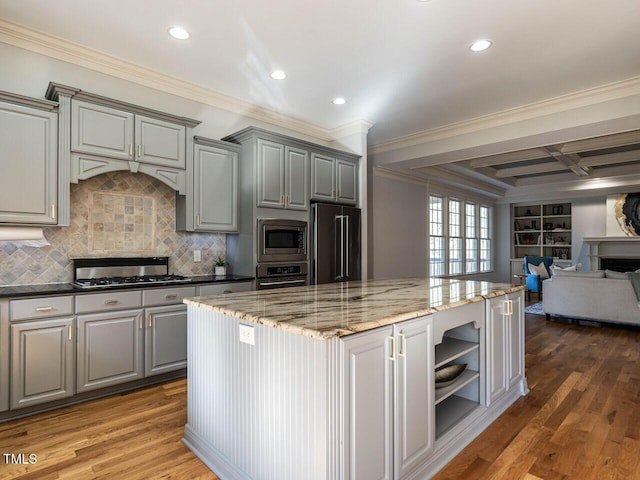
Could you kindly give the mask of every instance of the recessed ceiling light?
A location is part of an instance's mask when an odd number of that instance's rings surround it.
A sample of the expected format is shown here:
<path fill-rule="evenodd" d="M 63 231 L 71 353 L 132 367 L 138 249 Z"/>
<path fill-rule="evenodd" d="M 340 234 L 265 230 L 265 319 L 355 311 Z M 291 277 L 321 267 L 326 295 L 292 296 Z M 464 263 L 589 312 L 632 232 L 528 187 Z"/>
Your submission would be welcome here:
<path fill-rule="evenodd" d="M 168 29 L 168 33 L 174 38 L 181 40 L 185 40 L 190 38 L 190 34 L 185 28 L 178 26 L 173 26 Z"/>
<path fill-rule="evenodd" d="M 346 103 L 346 99 L 342 97 L 336 97 L 332 102 L 333 104 L 338 105 L 343 105 Z"/>
<path fill-rule="evenodd" d="M 278 80 L 282 80 L 286 78 L 288 76 L 287 75 L 284 71 L 278 70 L 274 70 L 270 75 L 272 79 Z"/>
<path fill-rule="evenodd" d="M 469 47 L 471 51 L 476 52 L 480 52 L 485 50 L 492 46 L 492 42 L 489 40 L 485 39 L 481 39 L 476 41 Z"/>

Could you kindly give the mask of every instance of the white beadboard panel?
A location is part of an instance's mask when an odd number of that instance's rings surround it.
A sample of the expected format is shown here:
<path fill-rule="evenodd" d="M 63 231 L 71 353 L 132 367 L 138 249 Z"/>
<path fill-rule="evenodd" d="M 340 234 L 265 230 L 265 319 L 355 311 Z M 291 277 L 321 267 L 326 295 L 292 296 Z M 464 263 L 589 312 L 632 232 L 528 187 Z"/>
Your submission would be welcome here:
<path fill-rule="evenodd" d="M 234 317 L 188 305 L 188 422 L 185 432 L 185 443 L 222 479 L 233 478 L 274 480 L 325 479 L 335 476 L 329 471 L 335 468 L 335 405 L 330 400 L 330 376 L 334 369 L 332 351 L 334 342 L 319 340 L 252 323 L 247 325 L 254 328 L 255 346 L 240 342 L 239 325 L 242 321 Z"/>

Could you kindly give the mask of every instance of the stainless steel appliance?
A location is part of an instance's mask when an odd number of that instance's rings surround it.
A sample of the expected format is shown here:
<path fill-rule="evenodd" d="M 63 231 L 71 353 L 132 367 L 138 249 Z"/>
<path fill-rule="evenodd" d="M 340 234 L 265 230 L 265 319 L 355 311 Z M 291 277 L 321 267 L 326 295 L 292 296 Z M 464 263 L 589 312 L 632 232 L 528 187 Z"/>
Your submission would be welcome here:
<path fill-rule="evenodd" d="M 332 204 L 314 203 L 311 212 L 312 234 L 312 258 L 311 263 L 313 284 L 329 283 L 353 280 L 359 280 L 361 276 L 361 212 L 359 208 Z"/>
<path fill-rule="evenodd" d="M 270 262 L 300 262 L 307 261 L 307 222 L 294 220 L 280 219 L 258 219 L 258 248 L 257 263 Z"/>
<path fill-rule="evenodd" d="M 258 264 L 256 270 L 256 289 L 260 290 L 267 289 L 307 285 L 309 284 L 308 269 L 308 262 L 290 262 L 288 263 L 268 263 Z"/>
<path fill-rule="evenodd" d="M 168 270 L 168 257 L 142 257 L 124 258 L 119 257 L 115 258 L 86 258 L 73 260 L 74 274 L 74 286 L 84 289 L 92 289 L 131 285 L 158 285 L 182 283 L 188 283 L 192 279 L 180 275 L 170 274 Z"/>

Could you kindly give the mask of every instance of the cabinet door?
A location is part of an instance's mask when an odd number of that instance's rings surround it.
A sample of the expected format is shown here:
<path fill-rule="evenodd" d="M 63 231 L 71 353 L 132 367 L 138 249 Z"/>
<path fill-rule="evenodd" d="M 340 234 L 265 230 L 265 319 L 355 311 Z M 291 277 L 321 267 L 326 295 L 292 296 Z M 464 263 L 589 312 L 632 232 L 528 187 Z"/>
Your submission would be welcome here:
<path fill-rule="evenodd" d="M 125 160 L 134 160 L 134 114 L 111 108 L 77 100 L 72 100 L 71 127 L 71 151 L 98 155 Z"/>
<path fill-rule="evenodd" d="M 401 479 L 426 460 L 432 451 L 435 439 L 434 384 L 433 332 L 433 326 L 431 316 L 410 321 L 394 326 L 397 347 L 395 381 L 396 385 L 395 416 L 395 439 L 394 444 L 395 456 L 394 467 L 396 479 Z"/>
<path fill-rule="evenodd" d="M 144 377 L 143 353 L 144 325 L 143 311 L 139 309 L 104 314 L 82 315 L 77 317 L 78 327 L 77 391 L 82 392 L 130 381 Z"/>
<path fill-rule="evenodd" d="M 147 117 L 135 115 L 135 135 L 136 149 L 135 154 L 136 160 L 140 162 L 183 169 L 186 167 L 186 147 L 185 136 L 186 128 L 181 125 Z"/>
<path fill-rule="evenodd" d="M 57 115 L 54 113 L 2 102 L 0 106 L 0 161 L 2 173 L 0 175 L 0 223 L 35 224 L 57 224 Z"/>
<path fill-rule="evenodd" d="M 261 139 L 257 139 L 258 154 L 257 169 L 257 201 L 258 206 L 278 208 L 285 208 L 284 174 L 284 153 L 285 149 L 284 145 Z"/>
<path fill-rule="evenodd" d="M 312 154 L 311 163 L 311 167 L 312 171 L 311 176 L 311 197 L 316 200 L 322 200 L 335 201 L 335 195 L 336 191 L 335 184 L 335 159 L 317 154 Z"/>
<path fill-rule="evenodd" d="M 512 303 L 512 314 L 506 318 L 510 339 L 509 343 L 508 368 L 508 388 L 512 388 L 516 384 L 521 381 L 524 375 L 524 291 L 511 294 L 507 297 Z"/>
<path fill-rule="evenodd" d="M 337 199 L 342 203 L 350 203 L 355 204 L 357 201 L 357 165 L 353 163 L 340 160 L 336 160 L 336 167 Z"/>
<path fill-rule="evenodd" d="M 342 478 L 348 478 L 352 480 L 391 479 L 393 474 L 392 450 L 393 446 L 392 419 L 393 381 L 392 369 L 393 365 L 390 359 L 389 337 L 394 333 L 392 327 L 378 329 L 347 337 L 340 342 L 341 371 L 343 387 L 341 406 L 344 416 L 342 438 L 344 464 Z"/>
<path fill-rule="evenodd" d="M 74 352 L 73 334 L 72 329 L 73 317 L 45 320 L 21 323 L 11 325 L 12 358 L 11 375 L 11 408 L 15 409 L 72 396 L 74 392 L 73 364 Z"/>
<path fill-rule="evenodd" d="M 150 308 L 146 309 L 146 316 L 147 330 L 145 336 L 145 375 L 152 375 L 175 370 L 186 367 L 187 363 L 187 305 L 178 305 Z"/>
<path fill-rule="evenodd" d="M 508 337 L 507 330 L 507 323 L 504 316 L 505 310 L 505 297 L 497 297 L 486 301 L 486 306 L 487 310 L 486 319 L 487 359 L 487 406 L 492 405 L 490 404 L 507 390 L 507 341 Z"/>
<path fill-rule="evenodd" d="M 196 217 L 194 223 L 196 231 L 216 231 L 233 232 L 238 230 L 237 204 L 238 198 L 238 157 L 237 153 L 214 147 L 201 145 L 195 145 L 194 190 L 194 213 Z"/>
<path fill-rule="evenodd" d="M 285 180 L 286 202 L 286 207 L 290 209 L 302 210 L 307 211 L 309 207 L 308 182 L 308 173 L 309 155 L 307 151 L 289 147 L 285 147 Z"/>

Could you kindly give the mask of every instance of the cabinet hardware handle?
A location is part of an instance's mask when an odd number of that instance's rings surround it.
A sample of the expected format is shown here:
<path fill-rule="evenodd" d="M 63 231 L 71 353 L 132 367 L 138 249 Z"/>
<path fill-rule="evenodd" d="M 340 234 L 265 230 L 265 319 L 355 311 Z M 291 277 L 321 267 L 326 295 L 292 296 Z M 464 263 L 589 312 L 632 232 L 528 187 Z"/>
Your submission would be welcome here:
<path fill-rule="evenodd" d="M 234 292 L 231 290 L 225 290 L 224 289 L 223 294 L 229 294 Z"/>
<path fill-rule="evenodd" d="M 391 342 L 391 352 L 389 357 L 388 358 L 389 360 L 394 361 L 396 360 L 395 352 L 396 350 L 396 340 L 394 336 L 389 336 L 388 338 Z"/>
<path fill-rule="evenodd" d="M 57 205 L 53 204 L 51 206 L 51 217 L 52 219 L 56 219 L 56 206 Z"/>
<path fill-rule="evenodd" d="M 106 300 L 104 301 L 104 305 L 116 305 L 118 302 L 118 300 L 110 299 L 111 300 Z"/>
<path fill-rule="evenodd" d="M 72 339 L 72 329 L 71 325 L 68 325 L 68 340 L 71 341 Z"/>
<path fill-rule="evenodd" d="M 129 156 L 132 157 L 133 157 L 133 145 L 131 142 L 129 145 Z"/>
<path fill-rule="evenodd" d="M 513 301 L 511 300 L 505 300 L 503 306 L 503 315 L 509 316 L 513 314 Z"/>
<path fill-rule="evenodd" d="M 401 344 L 400 351 L 398 352 L 398 356 L 401 357 L 405 357 L 406 355 L 406 335 L 402 332 L 400 332 Z"/>
<path fill-rule="evenodd" d="M 140 158 L 143 156 L 142 151 L 142 145 L 140 144 L 138 144 L 138 153 L 137 157 Z"/>
<path fill-rule="evenodd" d="M 177 298 L 177 294 L 167 294 L 166 296 L 165 294 L 165 299 L 167 299 L 168 300 Z"/>
<path fill-rule="evenodd" d="M 140 314 L 138 314 L 139 329 L 143 329 L 143 316 L 141 312 Z"/>
<path fill-rule="evenodd" d="M 151 314 L 148 314 L 148 327 L 151 328 L 152 328 L 153 324 L 152 326 L 152 318 L 153 318 Z"/>
<path fill-rule="evenodd" d="M 198 215 L 196 215 L 196 226 L 200 226 L 200 216 Z"/>
<path fill-rule="evenodd" d="M 290 195 L 287 195 L 286 197 L 286 201 L 287 205 L 290 205 L 291 204 L 290 199 Z"/>
<path fill-rule="evenodd" d="M 51 306 L 47 306 L 45 307 L 39 307 L 35 308 L 36 311 L 41 312 L 49 312 L 53 310 L 53 307 Z"/>

